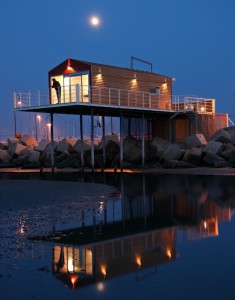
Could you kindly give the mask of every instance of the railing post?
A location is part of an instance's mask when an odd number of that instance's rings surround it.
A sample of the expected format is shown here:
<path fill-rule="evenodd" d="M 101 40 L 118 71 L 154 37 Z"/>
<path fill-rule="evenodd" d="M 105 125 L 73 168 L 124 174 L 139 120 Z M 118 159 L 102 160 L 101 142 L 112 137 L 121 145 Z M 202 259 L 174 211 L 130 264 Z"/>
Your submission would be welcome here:
<path fill-rule="evenodd" d="M 14 92 L 14 108 L 16 108 L 16 92 Z"/>
<path fill-rule="evenodd" d="M 72 99 L 71 94 L 72 96 L 71 91 L 71 85 L 69 83 L 69 103 L 73 102 L 70 100 Z"/>
<path fill-rule="evenodd" d="M 62 85 L 63 93 L 63 98 L 64 104 L 66 102 L 66 98 L 64 85 L 63 87 Z M 60 101 L 61 103 L 61 98 Z"/>
<path fill-rule="evenodd" d="M 28 97 L 28 107 L 32 106 L 31 105 L 31 94 L 29 90 Z"/>
<path fill-rule="evenodd" d="M 38 105 L 40 108 L 40 90 L 38 90 Z"/>
<path fill-rule="evenodd" d="M 79 102 L 80 94 L 80 88 L 79 84 L 76 84 L 75 88 L 76 98 L 76 102 Z"/>

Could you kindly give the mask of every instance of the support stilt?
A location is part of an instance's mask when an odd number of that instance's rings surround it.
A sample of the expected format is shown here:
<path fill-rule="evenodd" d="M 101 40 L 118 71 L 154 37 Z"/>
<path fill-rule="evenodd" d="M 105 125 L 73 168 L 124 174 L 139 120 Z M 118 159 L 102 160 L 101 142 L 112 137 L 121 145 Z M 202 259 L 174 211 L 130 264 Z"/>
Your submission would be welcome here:
<path fill-rule="evenodd" d="M 123 170 L 123 123 L 122 112 L 120 115 L 120 167 L 122 173 Z"/>
<path fill-rule="evenodd" d="M 54 132 L 53 128 L 54 130 L 53 114 L 54 113 L 50 113 L 50 119 L 51 123 L 50 127 L 50 131 L 51 147 L 51 164 L 52 172 L 54 175 L 54 169 L 55 165 L 54 160 Z"/>
<path fill-rule="evenodd" d="M 92 172 L 94 172 L 94 111 L 92 108 L 91 113 L 91 164 Z"/>
<path fill-rule="evenodd" d="M 80 132 L 81 148 L 81 168 L 83 174 L 84 172 L 84 152 L 83 137 L 83 115 L 80 115 Z"/>
<path fill-rule="evenodd" d="M 142 123 L 141 130 L 142 146 L 142 167 L 144 167 L 145 161 L 145 139 L 144 132 L 145 134 L 144 125 L 144 113 L 142 113 Z"/>
<path fill-rule="evenodd" d="M 106 158 L 105 143 L 105 118 L 106 117 L 102 116 L 102 136 L 103 146 L 102 144 L 103 148 L 103 169 L 105 168 Z"/>

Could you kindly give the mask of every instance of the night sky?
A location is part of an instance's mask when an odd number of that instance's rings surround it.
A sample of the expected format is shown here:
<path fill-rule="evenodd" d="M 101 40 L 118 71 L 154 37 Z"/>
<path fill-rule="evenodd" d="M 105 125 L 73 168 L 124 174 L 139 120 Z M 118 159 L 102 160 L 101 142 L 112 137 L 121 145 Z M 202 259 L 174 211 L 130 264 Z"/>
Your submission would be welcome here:
<path fill-rule="evenodd" d="M 0 130 L 3 137 L 5 133 L 13 133 L 13 92 L 47 88 L 47 73 L 53 68 L 69 57 L 76 59 L 123 67 L 130 67 L 130 57 L 134 56 L 153 63 L 153 72 L 176 78 L 173 88 L 173 95 L 196 95 L 203 97 L 216 99 L 216 112 L 221 113 L 228 113 L 234 120 L 235 112 L 234 104 L 235 98 L 235 0 L 118 0 L 88 0 L 84 1 L 74 0 L 1 0 L 0 11 L 0 52 L 1 56 L 0 95 L 1 106 L 0 115 Z M 90 25 L 89 18 L 94 15 L 100 16 L 101 22 L 100 26 L 95 27 Z M 135 67 L 139 69 L 147 67 L 136 64 Z"/>

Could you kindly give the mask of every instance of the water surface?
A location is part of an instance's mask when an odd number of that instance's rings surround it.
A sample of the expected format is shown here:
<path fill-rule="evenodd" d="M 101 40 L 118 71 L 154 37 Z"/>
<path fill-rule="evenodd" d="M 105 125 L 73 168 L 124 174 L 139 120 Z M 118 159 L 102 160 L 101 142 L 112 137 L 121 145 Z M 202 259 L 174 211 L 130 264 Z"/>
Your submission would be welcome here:
<path fill-rule="evenodd" d="M 77 174 L 39 177 L 35 174 L 24 175 L 23 184 L 31 186 L 28 203 L 23 195 L 19 195 L 18 200 L 12 198 L 14 193 L 10 193 L 6 202 L 3 185 L 6 178 L 19 188 L 23 175 L 3 175 L 0 184 L 2 195 L 0 207 L 0 282 L 1 300 L 28 299 L 181 299 L 235 299 L 235 286 L 233 280 L 235 276 L 235 222 L 233 216 L 235 196 L 234 177 L 224 176 L 200 176 L 133 174 L 98 174 L 81 176 Z M 37 191 L 35 196 L 32 182 L 50 185 L 46 193 Z M 46 241 L 28 239 L 36 236 L 48 239 Z M 67 189 L 71 190 L 69 196 L 61 192 Z M 90 183 L 82 189 L 81 181 Z M 96 186 L 91 183 L 99 183 L 96 195 Z M 105 189 L 106 185 L 113 188 Z"/>

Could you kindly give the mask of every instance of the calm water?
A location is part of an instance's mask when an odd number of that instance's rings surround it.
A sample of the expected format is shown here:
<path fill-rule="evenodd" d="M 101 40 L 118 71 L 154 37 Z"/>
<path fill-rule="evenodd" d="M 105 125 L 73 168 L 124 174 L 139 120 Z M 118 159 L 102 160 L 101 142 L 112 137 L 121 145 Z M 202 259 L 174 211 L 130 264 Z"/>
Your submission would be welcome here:
<path fill-rule="evenodd" d="M 235 223 L 233 215 L 235 203 L 235 177 L 189 176 L 126 174 L 110 174 L 80 177 L 75 174 L 58 175 L 54 178 L 37 178 L 37 174 L 33 175 L 25 174 L 23 180 L 56 180 L 63 181 L 103 183 L 114 186 L 118 191 L 103 199 L 87 198 L 87 206 L 70 203 L 68 198 L 65 206 L 61 206 L 62 212 L 58 210 L 58 204 L 54 202 L 55 210 L 50 204 L 50 211 L 46 205 L 32 209 L 34 198 L 29 207 L 10 208 L 0 202 L 0 300 L 29 299 L 230 299 L 235 299 Z M 58 234 L 50 242 L 33 241 L 26 238 L 30 235 L 44 235 L 70 228 L 79 228 L 79 245 L 71 243 L 71 237 L 67 244 L 63 243 L 69 234 Z M 12 179 L 17 185 L 18 175 L 1 175 L 1 179 Z"/>

